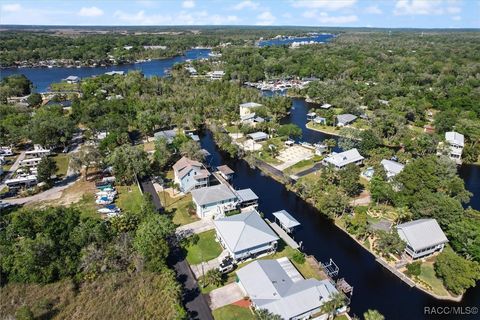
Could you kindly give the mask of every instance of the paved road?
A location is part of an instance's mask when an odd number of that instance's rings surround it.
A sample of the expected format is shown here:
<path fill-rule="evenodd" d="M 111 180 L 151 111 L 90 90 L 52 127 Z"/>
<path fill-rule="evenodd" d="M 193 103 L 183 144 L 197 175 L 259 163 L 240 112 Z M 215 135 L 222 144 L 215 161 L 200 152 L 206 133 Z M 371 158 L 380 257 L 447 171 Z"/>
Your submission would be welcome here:
<path fill-rule="evenodd" d="M 142 191 L 151 195 L 151 199 L 154 205 L 158 212 L 162 212 L 163 211 L 163 207 L 161 203 L 160 199 L 149 177 L 143 179 L 140 183 Z"/>
<path fill-rule="evenodd" d="M 183 301 L 189 315 L 188 319 L 210 320 L 214 320 L 206 298 L 201 292 L 199 288 L 196 280 L 190 268 L 188 263 L 185 259 L 183 253 L 177 248 L 172 254 L 179 259 L 173 266 L 176 272 L 178 281 L 182 284 L 183 290 Z"/>

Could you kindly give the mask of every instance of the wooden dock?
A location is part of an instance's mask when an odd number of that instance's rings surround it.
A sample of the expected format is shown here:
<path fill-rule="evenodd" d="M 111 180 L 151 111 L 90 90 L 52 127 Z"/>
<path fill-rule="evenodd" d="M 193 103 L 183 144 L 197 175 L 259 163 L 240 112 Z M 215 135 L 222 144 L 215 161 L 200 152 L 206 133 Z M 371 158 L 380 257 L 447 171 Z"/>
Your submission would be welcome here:
<path fill-rule="evenodd" d="M 286 243 L 288 245 L 294 249 L 296 249 L 300 248 L 300 245 L 283 230 L 278 224 L 267 219 L 264 220 L 270 225 L 270 226 Z"/>

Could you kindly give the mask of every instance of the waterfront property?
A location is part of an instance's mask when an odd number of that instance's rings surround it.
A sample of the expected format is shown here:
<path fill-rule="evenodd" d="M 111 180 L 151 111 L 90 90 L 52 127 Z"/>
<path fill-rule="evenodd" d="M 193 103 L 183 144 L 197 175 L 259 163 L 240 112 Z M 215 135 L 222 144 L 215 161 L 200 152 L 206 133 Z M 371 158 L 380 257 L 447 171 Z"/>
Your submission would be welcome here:
<path fill-rule="evenodd" d="M 326 118 L 318 116 L 316 116 L 313 120 L 314 123 L 317 124 L 321 124 L 325 125 L 327 124 L 326 119 Z"/>
<path fill-rule="evenodd" d="M 357 116 L 350 114 L 341 114 L 336 116 L 336 126 L 341 127 L 347 126 L 348 125 L 354 122 L 357 118 Z"/>
<path fill-rule="evenodd" d="M 236 193 L 239 200 L 239 202 L 240 208 L 255 207 L 257 207 L 259 198 L 258 197 L 250 188 L 245 189 L 237 190 L 234 192 Z"/>
<path fill-rule="evenodd" d="M 217 234 L 217 238 L 222 245 L 229 253 L 232 258 L 237 261 L 247 260 L 248 259 L 275 252 L 277 247 L 278 237 L 262 218 L 255 208 L 242 213 L 217 219 L 213 221 Z"/>
<path fill-rule="evenodd" d="M 387 179 L 391 179 L 402 171 L 405 165 L 402 164 L 392 160 L 384 159 L 380 162 L 383 167 L 385 171 L 387 178 Z"/>
<path fill-rule="evenodd" d="M 255 132 L 247 135 L 250 138 L 255 142 L 264 141 L 268 139 L 268 134 L 263 132 Z"/>
<path fill-rule="evenodd" d="M 264 105 L 257 103 L 253 102 L 250 102 L 246 103 L 240 104 L 239 108 L 240 112 L 240 117 L 245 116 L 249 114 L 254 113 L 254 109 L 259 108 L 257 107 L 261 107 Z"/>
<path fill-rule="evenodd" d="M 328 157 L 323 160 L 323 163 L 327 165 L 333 165 L 336 169 L 340 169 L 343 168 L 349 164 L 353 163 L 357 165 L 359 165 L 363 162 L 364 158 L 364 157 L 360 155 L 360 154 L 356 148 L 355 148 L 339 153 L 332 153 L 332 155 Z"/>
<path fill-rule="evenodd" d="M 445 140 L 447 143 L 449 148 L 449 152 L 448 154 L 450 158 L 450 159 L 454 160 L 457 164 L 461 164 L 461 159 L 464 146 L 464 135 L 461 134 L 453 131 L 449 132 L 445 132 Z"/>
<path fill-rule="evenodd" d="M 170 144 L 172 143 L 177 134 L 177 130 L 175 129 L 170 129 L 172 130 L 167 130 L 161 131 L 154 133 L 154 135 L 155 139 L 159 139 L 162 138 L 166 139 L 167 143 Z"/>
<path fill-rule="evenodd" d="M 217 216 L 223 216 L 227 212 L 236 210 L 238 203 L 238 197 L 231 191 L 229 187 L 223 184 L 197 189 L 191 191 L 193 201 L 196 207 L 196 213 L 201 218 L 209 218 Z"/>
<path fill-rule="evenodd" d="M 325 109 L 329 109 L 333 106 L 330 104 L 326 103 L 322 105 L 321 104 L 320 108 Z"/>
<path fill-rule="evenodd" d="M 80 78 L 77 76 L 69 76 L 63 80 L 70 84 L 75 84 L 80 82 Z"/>
<path fill-rule="evenodd" d="M 203 164 L 197 161 L 184 157 L 183 157 L 173 165 L 174 176 L 174 180 L 176 184 L 178 184 L 180 191 L 186 193 L 193 189 L 206 187 L 209 183 L 209 179 L 210 175 L 209 171 L 205 168 Z"/>
<path fill-rule="evenodd" d="M 285 210 L 281 210 L 279 211 L 273 212 L 272 214 L 275 218 L 275 220 L 279 222 L 281 227 L 288 233 L 289 233 L 293 232 L 296 227 L 300 226 L 300 223 L 292 216 Z"/>
<path fill-rule="evenodd" d="M 221 176 L 227 181 L 228 181 L 231 179 L 232 179 L 234 172 L 231 168 L 226 165 L 220 165 L 222 166 L 218 166 L 217 169 Z"/>
<path fill-rule="evenodd" d="M 432 254 L 437 251 L 442 251 L 448 240 L 439 225 L 435 219 L 420 219 L 397 225 L 397 231 L 401 239 L 405 241 L 407 244 L 405 252 L 414 259 L 425 257 Z"/>
<path fill-rule="evenodd" d="M 275 260 L 258 260 L 251 263 L 237 271 L 238 283 L 245 295 L 249 297 L 253 307 L 257 309 L 265 309 L 274 314 L 280 315 L 282 319 L 307 319 L 311 317 L 322 315 L 322 306 L 333 298 L 331 297 L 339 292 L 329 280 L 305 279 L 303 277 L 286 257 Z M 328 319 L 326 314 L 322 317 L 316 319 Z"/>

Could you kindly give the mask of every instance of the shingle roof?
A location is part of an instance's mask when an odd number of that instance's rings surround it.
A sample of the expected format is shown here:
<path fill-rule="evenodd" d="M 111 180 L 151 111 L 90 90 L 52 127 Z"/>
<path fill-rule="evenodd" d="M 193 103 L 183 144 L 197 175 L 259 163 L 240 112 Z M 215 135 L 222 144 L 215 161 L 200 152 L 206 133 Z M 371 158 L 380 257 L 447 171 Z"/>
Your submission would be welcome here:
<path fill-rule="evenodd" d="M 217 231 L 231 252 L 237 252 L 249 249 L 278 240 L 277 236 L 261 217 L 257 211 L 252 209 L 252 210 L 235 215 L 214 220 L 214 224 Z"/>
<path fill-rule="evenodd" d="M 464 135 L 463 135 L 459 133 L 455 132 L 451 131 L 453 132 L 446 132 L 445 135 L 445 140 L 451 144 L 460 145 L 458 146 L 464 147 Z"/>
<path fill-rule="evenodd" d="M 295 227 L 300 225 L 300 223 L 292 216 L 285 210 L 281 210 L 279 211 L 271 213 L 281 222 L 281 223 L 284 227 L 289 228 Z"/>
<path fill-rule="evenodd" d="M 331 296 L 338 292 L 332 284 L 327 280 L 320 281 L 315 279 L 303 279 L 294 281 L 282 266 L 278 260 L 257 260 L 238 270 L 237 275 L 251 300 L 254 302 L 257 307 L 268 310 L 273 313 L 279 315 L 284 319 L 289 319 L 320 307 L 324 303 L 330 300 Z"/>
<path fill-rule="evenodd" d="M 350 114 L 339 114 L 341 115 L 337 115 L 337 123 L 340 123 L 347 124 L 357 119 L 357 116 Z"/>
<path fill-rule="evenodd" d="M 356 162 L 364 159 L 364 157 L 359 154 L 358 150 L 355 148 L 339 153 L 335 153 L 325 159 L 324 161 L 340 167 L 347 165 L 347 164 Z"/>
<path fill-rule="evenodd" d="M 416 251 L 448 242 L 448 240 L 440 227 L 435 219 L 421 219 L 397 225 L 397 230 L 400 238 L 406 242 Z"/>
<path fill-rule="evenodd" d="M 226 200 L 235 199 L 236 195 L 226 186 L 222 184 L 213 186 L 207 187 L 192 190 L 191 193 L 193 198 L 198 205 L 203 205 L 210 204 L 216 202 L 220 202 Z"/>
<path fill-rule="evenodd" d="M 263 106 L 264 105 L 254 102 L 249 102 L 241 104 L 240 103 L 240 107 L 243 108 L 255 108 Z"/>
<path fill-rule="evenodd" d="M 244 189 L 238 190 L 236 192 L 239 199 L 243 202 L 249 201 L 258 200 L 258 196 L 249 188 L 248 189 Z"/>
<path fill-rule="evenodd" d="M 186 157 L 182 157 L 181 159 L 176 162 L 173 166 L 173 169 L 176 174 L 180 179 L 182 178 L 192 170 L 195 170 L 196 173 L 205 175 L 205 174 L 209 175 L 208 171 L 204 169 L 202 163 L 199 162 L 195 160 L 192 160 Z M 207 172 L 202 172 L 205 171 Z"/>
<path fill-rule="evenodd" d="M 382 159 L 381 163 L 385 170 L 386 171 L 394 175 L 396 175 L 400 173 L 403 169 L 405 165 L 402 164 L 395 161 L 390 160 L 386 159 Z"/>

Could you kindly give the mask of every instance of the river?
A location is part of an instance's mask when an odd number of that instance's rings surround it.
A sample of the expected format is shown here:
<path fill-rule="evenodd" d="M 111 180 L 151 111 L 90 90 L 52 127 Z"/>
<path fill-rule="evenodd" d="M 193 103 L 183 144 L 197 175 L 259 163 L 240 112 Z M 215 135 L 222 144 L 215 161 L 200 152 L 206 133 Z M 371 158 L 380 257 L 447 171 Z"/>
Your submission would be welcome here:
<path fill-rule="evenodd" d="M 296 241 L 302 241 L 304 252 L 315 256 L 318 261 L 325 262 L 332 258 L 340 268 L 339 276 L 344 278 L 354 287 L 350 313 L 359 316 L 369 309 L 377 309 L 388 319 L 408 320 L 425 319 L 478 319 L 474 316 L 452 316 L 424 315 L 424 307 L 441 306 L 474 306 L 479 307 L 480 299 L 480 285 L 467 291 L 462 302 L 458 303 L 437 300 L 417 289 L 411 288 L 375 261 L 374 256 L 332 223 L 321 216 L 317 210 L 293 193 L 287 190 L 282 184 L 267 176 L 257 169 L 253 169 L 243 160 L 230 159 L 217 149 L 209 131 L 201 139 L 202 146 L 212 154 L 207 160 L 212 166 L 227 164 L 236 172 L 233 182 L 235 188 L 251 188 L 260 198 L 259 210 L 264 213 L 266 218 L 272 218 L 271 212 L 284 209 L 293 214 L 303 227 L 295 234 Z M 306 117 L 308 106 L 302 99 L 293 99 L 293 107 L 289 116 L 284 119 L 284 123 L 294 123 L 300 126 L 303 131 L 302 140 L 313 143 L 326 138 L 337 138 L 316 131 L 305 129 Z M 470 191 L 474 192 L 476 196 L 470 204 L 478 209 L 479 183 L 479 177 L 480 171 L 478 166 L 463 166 L 460 171 Z"/>
<path fill-rule="evenodd" d="M 0 79 L 13 74 L 23 74 L 32 81 L 35 91 L 40 92 L 47 92 L 50 84 L 59 82 L 71 75 L 83 78 L 90 77 L 96 75 L 100 75 L 110 71 L 122 71 L 126 72 L 134 70 L 142 71 L 144 75 L 148 77 L 155 76 L 164 76 L 166 71 L 171 68 L 174 64 L 183 62 L 188 59 L 194 60 L 209 57 L 210 49 L 192 49 L 186 51 L 184 55 L 163 59 L 157 59 L 145 62 L 102 67 L 92 67 L 70 68 L 63 67 L 45 68 L 10 68 L 0 69 Z"/>

